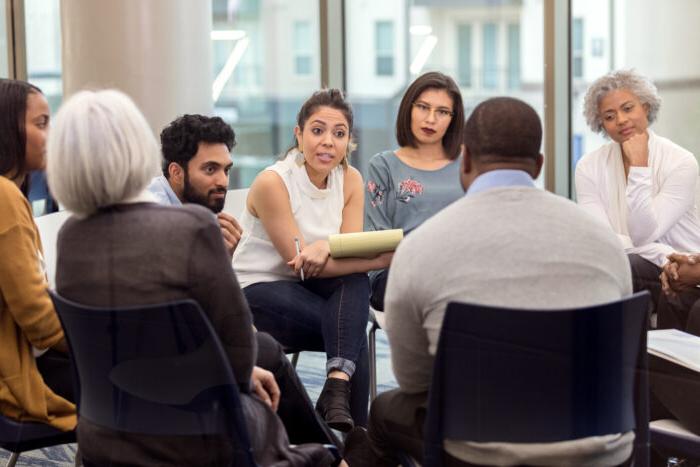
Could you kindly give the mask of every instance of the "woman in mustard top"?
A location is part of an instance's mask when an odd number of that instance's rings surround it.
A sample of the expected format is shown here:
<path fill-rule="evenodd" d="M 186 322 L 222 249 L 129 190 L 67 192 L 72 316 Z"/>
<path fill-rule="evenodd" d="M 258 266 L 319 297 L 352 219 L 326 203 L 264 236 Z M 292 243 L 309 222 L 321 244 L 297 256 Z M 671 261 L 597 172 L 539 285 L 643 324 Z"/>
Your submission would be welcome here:
<path fill-rule="evenodd" d="M 75 407 L 69 400 L 73 397 L 67 347 L 62 328 L 47 291 L 47 284 L 43 264 L 41 241 L 26 197 L 29 171 L 44 168 L 46 139 L 49 122 L 49 108 L 45 97 L 38 88 L 26 82 L 3 79 L 0 83 L 0 343 L 0 414 L 13 419 L 46 423 L 63 430 L 72 430 L 76 424 Z"/>

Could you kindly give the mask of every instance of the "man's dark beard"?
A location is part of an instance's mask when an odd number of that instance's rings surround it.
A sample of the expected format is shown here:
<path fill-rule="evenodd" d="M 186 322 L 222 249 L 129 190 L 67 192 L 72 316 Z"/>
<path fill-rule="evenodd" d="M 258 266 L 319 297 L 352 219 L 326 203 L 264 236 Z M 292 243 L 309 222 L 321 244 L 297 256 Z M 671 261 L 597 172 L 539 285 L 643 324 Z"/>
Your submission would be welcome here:
<path fill-rule="evenodd" d="M 189 175 L 185 171 L 184 184 L 184 191 L 183 196 L 186 203 L 194 203 L 205 207 L 211 210 L 212 212 L 217 213 L 221 212 L 225 203 L 225 196 L 221 198 L 208 199 L 210 194 L 221 192 L 226 194 L 226 189 L 218 189 L 210 190 L 207 194 L 203 195 L 194 190 L 194 189 L 189 182 Z"/>

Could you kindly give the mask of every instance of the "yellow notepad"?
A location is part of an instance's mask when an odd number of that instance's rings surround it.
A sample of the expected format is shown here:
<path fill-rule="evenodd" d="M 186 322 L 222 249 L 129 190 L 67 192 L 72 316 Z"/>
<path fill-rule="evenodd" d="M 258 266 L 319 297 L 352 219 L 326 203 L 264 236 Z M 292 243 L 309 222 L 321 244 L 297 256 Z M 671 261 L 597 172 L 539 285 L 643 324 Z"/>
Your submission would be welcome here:
<path fill-rule="evenodd" d="M 360 257 L 372 258 L 376 256 L 380 253 L 394 251 L 403 237 L 403 229 L 392 229 L 379 231 L 349 233 L 329 235 L 330 253 L 333 258 Z"/>

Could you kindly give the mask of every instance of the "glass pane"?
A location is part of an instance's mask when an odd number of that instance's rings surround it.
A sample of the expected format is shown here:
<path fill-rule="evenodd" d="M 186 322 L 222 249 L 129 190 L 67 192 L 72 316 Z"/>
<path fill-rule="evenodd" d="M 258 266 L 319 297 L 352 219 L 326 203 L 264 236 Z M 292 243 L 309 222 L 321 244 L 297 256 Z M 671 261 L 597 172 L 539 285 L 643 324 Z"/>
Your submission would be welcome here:
<path fill-rule="evenodd" d="M 436 70 L 452 76 L 460 86 L 467 115 L 481 100 L 500 95 L 510 95 L 527 101 L 543 116 L 543 2 L 539 0 L 458 1 L 450 0 L 384 0 L 377 2 L 366 0 L 349 0 L 345 2 L 346 84 L 355 113 L 355 134 L 359 149 L 353 154 L 353 162 L 366 176 L 366 167 L 372 155 L 388 149 L 396 149 L 395 124 L 398 107 L 406 87 L 421 73 Z M 390 20 L 394 26 L 393 76 L 377 76 L 379 44 L 372 39 L 376 32 L 376 23 Z M 482 73 L 486 63 L 490 68 L 490 86 L 485 86 Z M 482 42 L 485 28 L 491 44 L 486 48 Z"/>
<path fill-rule="evenodd" d="M 238 143 L 233 152 L 234 165 L 229 182 L 231 188 L 247 187 L 261 169 L 275 161 L 293 142 L 293 131 L 296 115 L 302 103 L 321 83 L 317 68 L 312 65 L 319 61 L 319 13 L 317 0 L 277 0 L 273 2 L 262 2 L 258 0 L 213 0 L 213 28 L 212 37 L 214 76 L 213 90 L 214 112 L 233 126 Z M 290 38 L 295 51 L 290 54 Z"/>
<path fill-rule="evenodd" d="M 673 8 L 668 8 L 665 3 L 650 0 L 630 1 L 598 0 L 573 0 L 572 5 L 572 17 L 582 21 L 582 78 L 572 82 L 572 141 L 579 137 L 581 142 L 573 145 L 572 171 L 582 155 L 598 148 L 609 140 L 589 129 L 583 117 L 583 99 L 590 84 L 596 79 L 612 70 L 633 69 L 650 78 L 656 85 L 662 102 L 657 121 L 650 126 L 653 131 L 692 152 L 697 158 L 700 154 L 700 92 L 700 56 L 698 46 L 700 34 L 696 23 L 700 13 L 700 2 L 693 0 L 679 0 L 673 3 Z"/>
<path fill-rule="evenodd" d="M 33 84 L 41 88 L 49 103 L 52 112 L 56 111 L 60 105 L 62 100 L 61 36 L 60 17 L 60 0 L 25 0 L 26 48 L 28 80 Z"/>
<path fill-rule="evenodd" d="M 520 26 L 517 24 L 510 24 L 508 27 L 508 89 L 517 89 L 520 85 Z"/>
<path fill-rule="evenodd" d="M 390 76 L 394 74 L 394 61 L 393 57 L 394 53 L 394 29 L 393 22 L 385 21 L 380 21 L 376 23 L 376 74 L 379 76 Z"/>
<path fill-rule="evenodd" d="M 487 89 L 496 89 L 498 86 L 498 54 L 497 31 L 496 25 L 492 23 L 488 23 L 483 25 L 483 87 Z"/>
<path fill-rule="evenodd" d="M 6 14 L 7 0 L 0 0 L 0 77 L 7 78 L 9 77 L 8 50 L 8 35 L 6 19 Z"/>
<path fill-rule="evenodd" d="M 472 83 L 472 26 L 467 24 L 458 25 L 457 53 L 458 51 L 458 85 L 466 87 L 471 87 Z"/>

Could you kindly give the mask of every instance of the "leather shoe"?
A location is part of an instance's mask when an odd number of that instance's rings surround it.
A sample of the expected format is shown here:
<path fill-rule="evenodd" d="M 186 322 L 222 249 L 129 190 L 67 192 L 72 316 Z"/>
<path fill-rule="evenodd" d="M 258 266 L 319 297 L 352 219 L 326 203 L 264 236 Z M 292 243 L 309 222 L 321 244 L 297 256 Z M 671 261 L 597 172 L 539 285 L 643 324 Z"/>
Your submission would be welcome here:
<path fill-rule="evenodd" d="M 353 429 L 354 423 L 350 413 L 349 401 L 350 399 L 350 382 L 337 378 L 327 378 L 316 405 L 316 410 L 325 420 L 330 427 L 341 432 L 347 432 Z"/>

